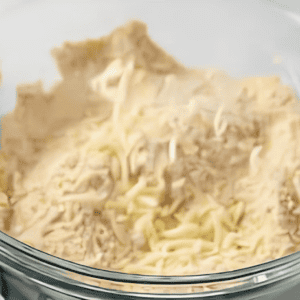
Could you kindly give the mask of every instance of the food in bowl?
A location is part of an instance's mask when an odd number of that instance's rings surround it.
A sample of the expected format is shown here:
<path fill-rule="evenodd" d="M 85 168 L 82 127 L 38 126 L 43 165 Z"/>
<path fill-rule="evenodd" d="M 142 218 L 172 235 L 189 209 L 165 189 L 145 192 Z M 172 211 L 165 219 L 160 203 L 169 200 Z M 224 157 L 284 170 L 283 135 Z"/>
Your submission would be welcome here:
<path fill-rule="evenodd" d="M 1 160 L 0 229 L 18 240 L 40 250 L 67 260 L 93 267 L 129 273 L 164 275 L 184 275 L 219 272 L 243 268 L 279 258 L 299 250 L 300 238 L 300 155 L 299 150 L 300 116 L 294 111 L 295 93 L 290 87 L 283 85 L 278 77 L 233 79 L 224 72 L 213 69 L 194 69 L 185 67 L 159 47 L 148 35 L 146 25 L 139 21 L 131 21 L 103 38 L 76 43 L 67 42 L 52 51 L 62 78 L 50 91 L 45 91 L 41 82 L 18 85 L 16 108 L 2 119 Z"/>

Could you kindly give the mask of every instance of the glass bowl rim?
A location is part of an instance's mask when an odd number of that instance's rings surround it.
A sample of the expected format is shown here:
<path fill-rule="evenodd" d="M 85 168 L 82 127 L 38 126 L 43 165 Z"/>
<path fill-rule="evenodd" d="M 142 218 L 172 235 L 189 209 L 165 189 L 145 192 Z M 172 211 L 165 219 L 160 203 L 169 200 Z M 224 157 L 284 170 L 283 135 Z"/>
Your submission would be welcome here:
<path fill-rule="evenodd" d="M 249 267 L 226 272 L 202 274 L 198 275 L 187 275 L 181 276 L 149 275 L 131 274 L 106 270 L 93 268 L 88 266 L 82 265 L 53 256 L 21 242 L 1 231 L 0 232 L 0 256 L 4 255 L 4 253 L 11 259 L 17 256 L 20 258 L 25 258 L 27 257 L 34 261 L 43 263 L 47 267 L 75 273 L 79 275 L 105 280 L 124 283 L 145 284 L 150 284 L 165 285 L 211 283 L 240 279 L 246 279 L 254 275 L 256 276 L 260 273 L 270 271 L 274 272 L 284 266 L 290 265 L 293 266 L 300 265 L 300 251 L 291 254 L 283 257 L 260 264 Z M 11 250 L 10 253 L 7 249 Z"/>

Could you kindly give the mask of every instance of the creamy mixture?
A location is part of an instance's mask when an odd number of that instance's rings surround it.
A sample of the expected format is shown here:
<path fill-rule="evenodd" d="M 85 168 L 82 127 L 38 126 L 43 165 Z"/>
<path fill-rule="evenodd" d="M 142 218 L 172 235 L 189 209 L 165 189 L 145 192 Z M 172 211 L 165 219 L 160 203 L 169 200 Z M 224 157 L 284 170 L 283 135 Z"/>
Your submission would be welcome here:
<path fill-rule="evenodd" d="M 63 79 L 47 93 L 40 82 L 18 86 L 17 91 L 17 103 L 14 111 L 5 116 L 2 123 L 2 147 L 0 161 L 0 229 L 17 239 L 38 249 L 59 257 L 89 266 L 131 273 L 165 275 L 197 274 L 233 270 L 269 261 L 299 250 L 300 236 L 299 228 L 300 220 L 300 116 L 292 110 L 296 97 L 290 88 L 281 84 L 278 77 L 233 79 L 224 73 L 213 69 L 201 70 L 186 68 L 166 53 L 149 38 L 145 24 L 134 20 L 101 39 L 74 43 L 66 42 L 62 47 L 52 50 Z"/>

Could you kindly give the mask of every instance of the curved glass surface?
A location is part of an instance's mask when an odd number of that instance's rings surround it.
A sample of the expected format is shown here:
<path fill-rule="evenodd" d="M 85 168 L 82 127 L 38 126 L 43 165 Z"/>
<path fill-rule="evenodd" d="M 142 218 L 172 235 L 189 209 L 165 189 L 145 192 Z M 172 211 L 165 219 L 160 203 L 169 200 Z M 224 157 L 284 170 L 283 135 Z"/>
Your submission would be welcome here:
<path fill-rule="evenodd" d="M 151 276 L 127 274 L 96 269 L 80 265 L 51 256 L 24 244 L 0 232 L 0 252 L 1 258 L 0 267 L 4 273 L 4 277 L 25 283 L 27 287 L 49 296 L 53 293 L 64 294 L 71 296 L 82 297 L 81 299 L 124 299 L 128 298 L 133 299 L 180 299 L 248 299 L 281 293 L 299 283 L 300 277 L 300 252 L 296 253 L 274 261 L 244 269 L 229 272 L 188 276 Z"/>

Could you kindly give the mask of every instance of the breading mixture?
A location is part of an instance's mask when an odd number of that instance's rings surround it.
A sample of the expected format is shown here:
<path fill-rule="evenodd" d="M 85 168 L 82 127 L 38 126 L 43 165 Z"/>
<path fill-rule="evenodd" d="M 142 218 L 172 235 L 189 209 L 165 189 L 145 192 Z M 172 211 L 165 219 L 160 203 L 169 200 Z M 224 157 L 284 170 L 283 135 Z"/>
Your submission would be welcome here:
<path fill-rule="evenodd" d="M 281 84 L 278 77 L 233 79 L 224 73 L 213 69 L 201 70 L 186 68 L 166 53 L 149 38 L 146 25 L 138 21 L 133 21 L 100 39 L 74 43 L 66 42 L 62 47 L 52 50 L 63 79 L 46 93 L 41 83 L 21 85 L 17 88 L 17 104 L 14 111 L 3 118 L 2 145 L 0 164 L 0 229 L 19 240 L 53 255 L 85 265 L 130 273 L 165 275 L 200 274 L 238 269 L 272 260 L 299 250 L 300 238 L 300 116 L 292 111 L 296 97 L 290 88 Z"/>

